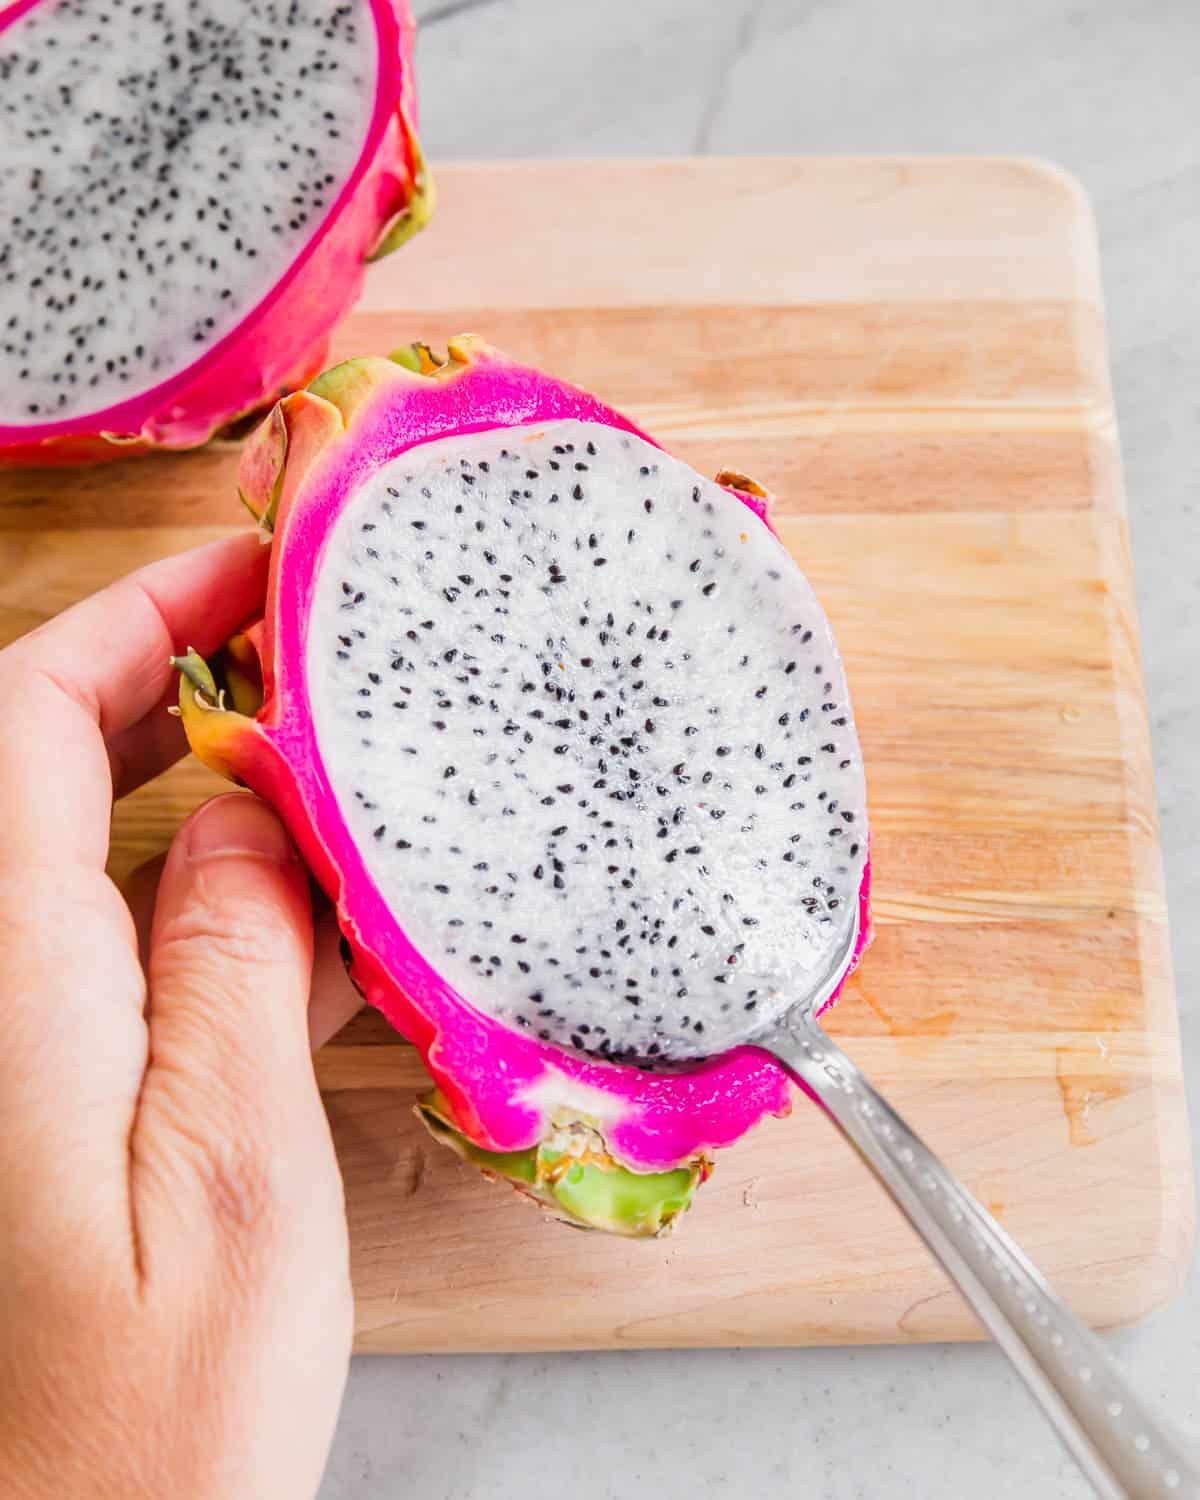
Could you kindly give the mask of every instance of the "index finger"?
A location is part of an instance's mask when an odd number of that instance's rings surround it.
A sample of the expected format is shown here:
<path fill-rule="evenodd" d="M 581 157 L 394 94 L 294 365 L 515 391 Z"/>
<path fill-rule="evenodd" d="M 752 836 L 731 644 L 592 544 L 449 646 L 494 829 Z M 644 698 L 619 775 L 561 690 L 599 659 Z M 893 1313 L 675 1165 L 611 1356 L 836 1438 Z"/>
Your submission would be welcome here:
<path fill-rule="evenodd" d="M 161 700 L 171 677 L 170 657 L 191 645 L 204 652 L 214 649 L 261 605 L 270 551 L 250 532 L 153 563 L 88 598 L 0 652 L 0 694 L 5 702 L 22 705 L 0 740 L 0 784 L 9 813 L 0 822 L 0 863 L 48 856 L 103 866 L 107 849 L 112 790 L 105 741 L 130 728 Z"/>

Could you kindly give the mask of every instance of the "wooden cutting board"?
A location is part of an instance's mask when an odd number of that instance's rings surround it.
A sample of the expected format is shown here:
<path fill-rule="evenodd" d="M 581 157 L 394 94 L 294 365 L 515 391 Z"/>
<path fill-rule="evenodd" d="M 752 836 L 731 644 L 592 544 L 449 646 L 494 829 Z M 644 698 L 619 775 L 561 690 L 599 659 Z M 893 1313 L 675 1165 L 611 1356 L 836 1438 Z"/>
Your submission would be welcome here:
<path fill-rule="evenodd" d="M 1191 1251 L 1192 1185 L 1137 628 L 1092 222 L 1077 188 L 1049 167 L 1015 160 L 845 160 L 489 165 L 442 168 L 440 217 L 416 245 L 372 271 L 365 299 L 335 340 L 338 357 L 468 330 L 596 390 L 705 472 L 734 465 L 777 491 L 779 528 L 825 601 L 848 661 L 870 777 L 879 935 L 832 1021 L 840 1040 L 1091 1321 L 1109 1326 L 1156 1307 L 1178 1287 Z M 916 1340 L 973 1337 L 976 1327 L 938 1270 L 820 1113 L 804 1102 L 727 1153 L 678 1234 L 662 1242 L 628 1243 L 560 1228 L 432 1143 L 410 1113 L 423 1076 L 414 1054 L 375 1018 L 362 1017 L 317 1059 L 348 1187 L 361 1350 L 479 1350 Z M 0 638 L 10 637 L 130 567 L 240 524 L 233 488 L 236 451 L 222 448 L 73 474 L 0 475 Z M 117 809 L 111 863 L 118 876 L 158 849 L 213 781 L 191 761 Z"/>

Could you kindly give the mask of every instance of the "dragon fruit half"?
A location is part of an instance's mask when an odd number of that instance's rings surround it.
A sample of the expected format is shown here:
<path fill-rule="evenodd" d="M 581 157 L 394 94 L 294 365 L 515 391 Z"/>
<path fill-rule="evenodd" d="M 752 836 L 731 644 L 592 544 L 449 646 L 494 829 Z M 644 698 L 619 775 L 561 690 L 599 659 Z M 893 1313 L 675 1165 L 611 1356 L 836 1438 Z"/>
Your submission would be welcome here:
<path fill-rule="evenodd" d="M 468 336 L 439 363 L 424 346 L 341 364 L 280 403 L 248 441 L 241 468 L 241 496 L 274 541 L 265 615 L 210 666 L 192 653 L 181 659 L 180 707 L 194 751 L 211 766 L 253 787 L 279 808 L 339 914 L 352 976 L 367 998 L 420 1048 L 436 1088 L 421 1110 L 435 1134 L 575 1222 L 631 1234 L 657 1234 L 687 1205 L 717 1149 L 791 1103 L 784 1068 L 744 1038 L 748 1016 L 767 1027 L 845 952 L 848 973 L 866 944 L 868 868 L 864 774 L 842 666 L 825 617 L 805 579 L 766 523 L 762 490 L 731 472 L 707 482 L 593 397 L 512 362 Z"/>
<path fill-rule="evenodd" d="M 406 0 L 76 0 L 18 0 L 0 14 L 0 463 L 53 464 L 97 460 L 151 447 L 188 448 L 309 379 L 326 363 L 328 334 L 360 293 L 366 261 L 397 247 L 426 221 L 432 201 L 417 141 L 412 61 L 413 27 Z"/>

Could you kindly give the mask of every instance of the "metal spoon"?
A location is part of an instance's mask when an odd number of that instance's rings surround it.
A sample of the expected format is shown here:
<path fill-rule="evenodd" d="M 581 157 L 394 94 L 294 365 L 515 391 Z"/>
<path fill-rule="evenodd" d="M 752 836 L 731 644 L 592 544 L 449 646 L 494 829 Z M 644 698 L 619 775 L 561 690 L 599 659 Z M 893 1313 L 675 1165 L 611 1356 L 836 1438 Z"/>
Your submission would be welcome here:
<path fill-rule="evenodd" d="M 768 1032 L 747 1038 L 750 1043 L 774 1054 L 832 1119 L 910 1221 L 1024 1381 L 1087 1478 L 1104 1500 L 1200 1500 L 1200 1461 L 1148 1410 L 1099 1340 L 1066 1306 L 1011 1237 L 921 1140 L 821 1028 L 817 1016 L 842 975 L 857 938 L 857 925 L 832 966 L 826 983 L 784 1015 Z"/>

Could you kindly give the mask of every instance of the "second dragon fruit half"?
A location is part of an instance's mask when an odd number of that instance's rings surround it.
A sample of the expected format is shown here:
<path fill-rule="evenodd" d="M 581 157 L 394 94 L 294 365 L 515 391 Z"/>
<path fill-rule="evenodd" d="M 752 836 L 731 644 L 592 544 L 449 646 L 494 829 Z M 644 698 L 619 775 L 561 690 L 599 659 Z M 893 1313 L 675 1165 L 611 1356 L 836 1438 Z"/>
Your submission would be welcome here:
<path fill-rule="evenodd" d="M 193 448 L 313 377 L 327 361 L 329 334 L 361 292 L 367 263 L 402 244 L 429 216 L 432 194 L 417 140 L 412 54 L 413 27 L 406 0 L 358 0 L 334 7 L 311 0 L 170 0 L 149 6 L 125 0 L 18 0 L 0 12 L 0 464 L 43 465 L 98 461 L 155 448 Z"/>

